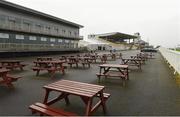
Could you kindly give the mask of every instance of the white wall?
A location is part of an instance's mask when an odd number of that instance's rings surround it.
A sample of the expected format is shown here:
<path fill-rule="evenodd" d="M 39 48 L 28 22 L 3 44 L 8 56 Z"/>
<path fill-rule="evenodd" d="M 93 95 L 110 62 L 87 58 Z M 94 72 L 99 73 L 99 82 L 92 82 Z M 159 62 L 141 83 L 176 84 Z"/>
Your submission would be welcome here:
<path fill-rule="evenodd" d="M 163 56 L 168 62 L 175 70 L 176 73 L 177 71 L 180 75 L 180 52 L 175 51 L 171 50 L 161 47 L 159 50 Z"/>

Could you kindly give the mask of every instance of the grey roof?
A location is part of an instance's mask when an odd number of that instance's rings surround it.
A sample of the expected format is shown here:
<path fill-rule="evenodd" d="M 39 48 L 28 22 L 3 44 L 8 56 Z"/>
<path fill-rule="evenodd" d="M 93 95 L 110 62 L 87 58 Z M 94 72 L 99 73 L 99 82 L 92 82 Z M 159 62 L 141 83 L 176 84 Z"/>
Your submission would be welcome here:
<path fill-rule="evenodd" d="M 84 27 L 83 26 L 69 21 L 63 19 L 50 15 L 37 11 L 29 8 L 18 5 L 4 0 L 0 0 L 0 7 L 7 8 L 12 9 L 10 10 L 15 9 L 16 11 L 23 12 L 33 15 L 37 15 L 37 16 L 46 18 L 50 20 L 54 20 L 54 21 L 63 23 L 69 25 L 80 28 Z"/>
<path fill-rule="evenodd" d="M 134 35 L 124 34 L 126 33 L 114 32 L 113 32 L 111 33 L 97 34 L 99 37 L 100 38 L 109 39 L 120 40 L 118 39 L 122 40 L 127 39 L 133 39 L 138 37 Z"/>

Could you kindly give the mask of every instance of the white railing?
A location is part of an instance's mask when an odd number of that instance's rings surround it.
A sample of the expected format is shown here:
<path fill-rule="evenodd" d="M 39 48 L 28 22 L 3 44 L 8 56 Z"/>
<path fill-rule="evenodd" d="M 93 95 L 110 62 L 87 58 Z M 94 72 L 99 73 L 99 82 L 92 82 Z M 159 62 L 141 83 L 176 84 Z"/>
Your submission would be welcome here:
<path fill-rule="evenodd" d="M 175 72 L 179 73 L 180 75 L 180 52 L 174 51 L 175 50 L 170 50 L 166 48 L 161 47 L 160 49 L 159 47 L 159 50 L 163 56 L 168 62 L 175 70 Z"/>

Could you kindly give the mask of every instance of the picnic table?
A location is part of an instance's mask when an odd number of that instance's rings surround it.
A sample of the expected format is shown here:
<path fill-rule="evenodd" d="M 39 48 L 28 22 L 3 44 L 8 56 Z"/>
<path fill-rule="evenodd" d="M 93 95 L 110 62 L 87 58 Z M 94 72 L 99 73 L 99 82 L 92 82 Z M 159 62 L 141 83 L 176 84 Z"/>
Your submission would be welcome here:
<path fill-rule="evenodd" d="M 143 60 L 136 58 L 123 58 L 122 60 L 122 64 L 128 65 L 131 66 L 137 66 L 141 71 L 141 61 Z"/>
<path fill-rule="evenodd" d="M 129 80 L 128 65 L 113 64 L 103 64 L 98 66 L 100 67 L 99 73 L 96 73 L 96 74 L 98 78 L 98 82 L 100 82 L 100 80 L 101 76 L 105 76 L 105 78 L 110 77 L 115 77 L 122 78 L 123 82 L 123 85 L 125 85 L 125 80 Z"/>
<path fill-rule="evenodd" d="M 107 99 L 109 98 L 110 94 L 104 93 L 104 91 L 105 87 L 103 86 L 91 84 L 74 81 L 66 80 L 62 80 L 46 85 L 43 87 L 45 90 L 46 91 L 43 103 L 44 104 L 48 106 L 49 106 L 63 99 L 65 99 L 66 104 L 70 104 L 70 100 L 69 100 L 68 96 L 72 95 L 79 96 L 85 104 L 85 116 L 92 115 L 93 112 L 99 108 L 99 106 L 102 106 L 104 113 L 106 113 L 106 104 L 105 104 Z M 60 95 L 53 99 L 48 99 L 51 97 L 50 94 L 51 92 L 55 92 L 59 94 Z M 94 105 L 93 99 L 96 98 L 100 100 L 95 104 Z M 34 108 L 34 110 L 38 110 L 36 109 Z"/>
<path fill-rule="evenodd" d="M 147 59 L 146 58 L 141 56 L 135 55 L 136 56 L 131 56 L 132 59 L 140 59 L 142 64 L 145 64 L 145 62 Z"/>
<path fill-rule="evenodd" d="M 16 68 L 20 68 L 20 70 L 24 70 L 23 69 L 24 66 L 25 68 L 26 64 L 22 64 L 23 61 L 19 60 L 1 60 L 0 63 L 1 63 L 1 67 L 4 68 L 8 69 L 13 70 Z"/>
<path fill-rule="evenodd" d="M 52 61 L 54 59 L 51 57 L 37 57 L 37 61 Z"/>
<path fill-rule="evenodd" d="M 55 74 L 56 71 L 62 71 L 63 74 L 65 74 L 65 68 L 67 67 L 63 66 L 63 63 L 65 63 L 65 61 L 57 60 L 53 60 L 51 61 L 34 61 L 35 65 L 32 69 L 34 70 L 32 71 L 36 71 L 36 76 L 38 76 L 40 71 L 47 70 L 50 74 L 51 72 L 51 77 L 53 78 Z"/>
<path fill-rule="evenodd" d="M 108 54 L 105 56 L 110 57 L 111 60 L 116 60 L 116 54 L 115 53 L 112 53 Z"/>
<path fill-rule="evenodd" d="M 78 67 L 78 64 L 82 64 L 83 66 L 83 68 L 87 65 L 89 68 L 90 66 L 91 61 L 90 63 L 90 57 L 78 57 L 73 56 L 66 58 L 69 60 L 67 62 L 70 66 L 71 68 L 73 64 L 77 65 L 75 66 Z"/>
<path fill-rule="evenodd" d="M 14 77 L 7 74 L 11 71 L 7 69 L 0 69 L 0 78 L 3 80 L 0 80 L 0 84 L 4 84 L 8 86 L 9 87 L 14 87 L 12 83 L 13 82 L 17 81 L 20 77 L 15 77 L 14 75 Z"/>

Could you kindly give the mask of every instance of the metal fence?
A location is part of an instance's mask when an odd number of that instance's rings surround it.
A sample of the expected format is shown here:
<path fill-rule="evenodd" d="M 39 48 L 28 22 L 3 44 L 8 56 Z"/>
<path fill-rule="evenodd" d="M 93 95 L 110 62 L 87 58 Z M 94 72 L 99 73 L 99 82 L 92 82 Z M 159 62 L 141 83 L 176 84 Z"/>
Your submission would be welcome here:
<path fill-rule="evenodd" d="M 174 51 L 175 50 L 170 50 L 166 48 L 161 47 L 160 49 L 159 47 L 159 50 L 163 56 L 171 66 L 175 69 L 175 74 L 176 72 L 180 74 L 180 52 Z"/>

